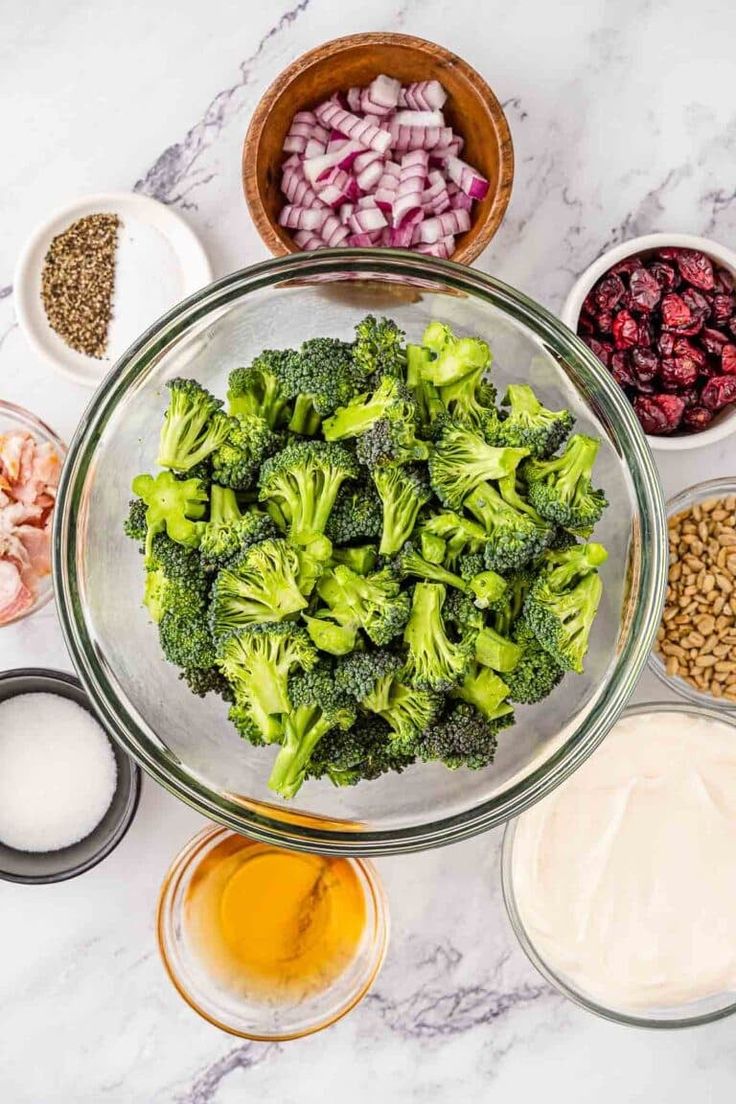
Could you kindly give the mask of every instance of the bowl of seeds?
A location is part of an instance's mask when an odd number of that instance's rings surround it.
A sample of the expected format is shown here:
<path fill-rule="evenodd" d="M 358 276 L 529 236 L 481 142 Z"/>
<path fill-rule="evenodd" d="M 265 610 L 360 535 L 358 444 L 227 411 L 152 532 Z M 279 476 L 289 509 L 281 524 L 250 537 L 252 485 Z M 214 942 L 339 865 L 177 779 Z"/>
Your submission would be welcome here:
<path fill-rule="evenodd" d="M 690 701 L 736 710 L 736 475 L 701 483 L 679 493 L 668 502 L 669 567 L 668 586 L 662 622 L 650 660 L 651 669 L 665 684 Z"/>
<path fill-rule="evenodd" d="M 67 376 L 87 386 L 96 386 L 125 349 L 154 321 L 183 298 L 211 281 L 211 267 L 200 241 L 185 221 L 173 209 L 147 197 L 130 193 L 108 193 L 82 198 L 58 211 L 34 232 L 19 258 L 14 281 L 16 314 L 20 327 L 34 349 Z"/>

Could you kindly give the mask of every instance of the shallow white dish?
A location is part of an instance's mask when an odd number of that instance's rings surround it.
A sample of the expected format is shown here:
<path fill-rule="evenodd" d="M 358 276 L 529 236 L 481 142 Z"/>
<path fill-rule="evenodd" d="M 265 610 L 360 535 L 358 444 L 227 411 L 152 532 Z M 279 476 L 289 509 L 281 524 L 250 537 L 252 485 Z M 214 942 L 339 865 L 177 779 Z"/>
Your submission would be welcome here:
<path fill-rule="evenodd" d="M 694 249 L 704 253 L 736 276 L 736 252 L 709 239 L 695 235 L 660 233 L 653 233 L 635 238 L 618 245 L 605 252 L 583 272 L 571 289 L 563 306 L 560 316 L 562 321 L 575 333 L 583 301 L 595 283 L 615 264 L 632 255 L 666 246 Z M 674 437 L 646 435 L 651 448 L 661 451 L 689 450 L 713 443 L 724 438 L 736 430 L 736 405 L 719 413 L 709 427 L 697 433 Z"/>
<path fill-rule="evenodd" d="M 118 357 L 144 329 L 179 301 L 211 281 L 212 270 L 202 244 L 187 223 L 172 209 L 148 197 L 126 192 L 110 192 L 83 197 L 58 210 L 35 231 L 19 257 L 14 282 L 16 316 L 20 326 L 32 346 L 60 371 L 77 382 L 93 387 L 97 385 Z M 76 220 L 95 213 L 115 213 L 121 221 L 116 259 L 116 279 L 107 353 L 100 359 L 89 357 L 70 348 L 49 325 L 41 298 L 41 276 L 44 259 L 52 239 Z"/>

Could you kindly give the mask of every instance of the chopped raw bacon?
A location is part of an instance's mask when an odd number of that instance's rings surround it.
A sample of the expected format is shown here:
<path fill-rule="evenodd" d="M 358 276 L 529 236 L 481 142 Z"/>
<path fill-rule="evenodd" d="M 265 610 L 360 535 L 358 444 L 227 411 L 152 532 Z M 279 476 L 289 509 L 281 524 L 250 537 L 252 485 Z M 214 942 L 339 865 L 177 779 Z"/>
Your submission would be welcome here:
<path fill-rule="evenodd" d="M 8 623 L 31 606 L 33 602 L 32 592 L 24 585 L 19 571 L 16 565 L 7 560 L 0 560 L 0 624 Z"/>

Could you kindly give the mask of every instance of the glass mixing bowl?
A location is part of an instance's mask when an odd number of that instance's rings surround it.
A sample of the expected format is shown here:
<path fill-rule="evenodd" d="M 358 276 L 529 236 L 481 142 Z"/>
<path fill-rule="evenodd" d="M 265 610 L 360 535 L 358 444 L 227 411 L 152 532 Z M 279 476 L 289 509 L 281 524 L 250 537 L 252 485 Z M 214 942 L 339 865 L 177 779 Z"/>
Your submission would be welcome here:
<path fill-rule="evenodd" d="M 652 457 L 629 403 L 594 355 L 560 322 L 518 292 L 476 271 L 398 251 L 336 250 L 275 259 L 231 275 L 191 296 L 156 323 L 123 355 L 95 395 L 70 448 L 61 483 L 56 517 L 54 570 L 61 622 L 76 668 L 105 726 L 157 781 L 205 815 L 237 831 L 284 846 L 335 854 L 388 854 L 428 848 L 465 838 L 514 817 L 569 775 L 605 736 L 626 702 L 647 659 L 659 621 L 665 584 L 667 544 L 664 506 Z M 595 474 L 611 504 L 595 534 L 611 553 L 603 569 L 604 593 L 583 676 L 570 675 L 542 705 L 518 708 L 516 726 L 502 734 L 495 763 L 484 771 L 450 771 L 438 765 L 423 765 L 350 788 L 335 789 L 328 781 L 307 782 L 293 804 L 282 803 L 266 787 L 274 749 L 245 746 L 226 718 L 227 707 L 218 697 L 195 698 L 160 654 L 156 632 L 141 605 L 142 563 L 137 548 L 121 532 L 133 475 L 153 468 L 161 419 L 167 403 L 166 381 L 175 376 L 194 376 L 218 394 L 224 394 L 228 372 L 266 347 L 293 346 L 317 334 L 351 338 L 354 324 L 369 311 L 390 315 L 416 341 L 431 318 L 441 319 L 460 331 L 488 338 L 494 353 L 493 377 L 501 394 L 510 381 L 529 381 L 550 407 L 570 407 L 580 430 L 603 438 Z"/>

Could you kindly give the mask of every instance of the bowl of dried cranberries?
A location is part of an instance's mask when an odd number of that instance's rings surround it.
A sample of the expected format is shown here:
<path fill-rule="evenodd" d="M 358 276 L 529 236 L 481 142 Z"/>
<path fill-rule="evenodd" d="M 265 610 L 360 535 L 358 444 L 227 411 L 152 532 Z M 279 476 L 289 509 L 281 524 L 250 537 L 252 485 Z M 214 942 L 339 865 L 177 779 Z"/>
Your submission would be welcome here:
<path fill-rule="evenodd" d="M 736 429 L 736 253 L 712 241 L 695 236 L 657 233 L 636 238 L 606 252 L 582 274 L 572 289 L 562 310 L 562 319 L 593 350 L 627 394 L 652 447 L 665 450 L 691 448 L 721 439 Z"/>

